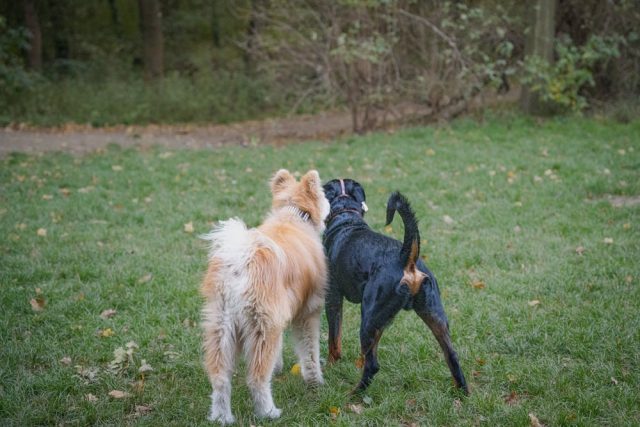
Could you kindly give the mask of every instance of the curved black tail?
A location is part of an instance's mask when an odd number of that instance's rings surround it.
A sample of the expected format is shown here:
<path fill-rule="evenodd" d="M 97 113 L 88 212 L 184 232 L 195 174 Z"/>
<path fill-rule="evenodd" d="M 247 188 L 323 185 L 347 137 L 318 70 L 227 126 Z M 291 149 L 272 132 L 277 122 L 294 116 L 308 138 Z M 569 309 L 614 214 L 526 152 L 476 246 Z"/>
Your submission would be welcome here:
<path fill-rule="evenodd" d="M 418 222 L 407 198 L 397 191 L 392 193 L 388 200 L 386 214 L 386 225 L 390 225 L 393 220 L 396 211 L 398 211 L 404 224 L 404 240 L 400 255 L 401 262 L 404 267 L 415 266 L 420 252 L 420 239 L 418 227 Z"/>

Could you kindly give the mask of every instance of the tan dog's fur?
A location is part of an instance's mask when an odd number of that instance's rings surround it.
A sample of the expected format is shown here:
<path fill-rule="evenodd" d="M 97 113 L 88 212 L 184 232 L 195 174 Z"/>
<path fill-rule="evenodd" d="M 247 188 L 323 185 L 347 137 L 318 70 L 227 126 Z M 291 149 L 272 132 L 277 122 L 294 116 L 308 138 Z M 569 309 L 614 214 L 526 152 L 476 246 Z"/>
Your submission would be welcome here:
<path fill-rule="evenodd" d="M 200 290 L 207 301 L 203 313 L 205 365 L 213 388 L 210 419 L 224 423 L 235 422 L 230 407 L 231 378 L 237 351 L 243 351 L 247 364 L 247 382 L 254 399 L 256 415 L 276 419 L 280 414 L 271 397 L 270 381 L 273 371 L 282 369 L 282 333 L 291 321 L 296 350 L 304 380 L 318 385 L 323 382 L 319 361 L 319 338 L 320 318 L 327 278 L 326 262 L 319 234 L 323 231 L 325 218 L 329 209 L 317 171 L 310 171 L 297 182 L 287 170 L 279 170 L 271 180 L 272 208 L 263 224 L 255 229 L 247 229 L 241 221 L 236 219 L 223 222 L 206 237 L 212 243 L 208 269 Z"/>

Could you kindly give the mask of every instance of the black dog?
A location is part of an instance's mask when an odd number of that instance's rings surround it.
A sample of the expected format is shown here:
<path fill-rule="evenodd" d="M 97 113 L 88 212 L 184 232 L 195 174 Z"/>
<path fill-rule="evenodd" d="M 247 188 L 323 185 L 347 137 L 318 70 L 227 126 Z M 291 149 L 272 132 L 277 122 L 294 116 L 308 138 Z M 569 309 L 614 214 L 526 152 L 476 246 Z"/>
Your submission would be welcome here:
<path fill-rule="evenodd" d="M 403 243 L 372 231 L 363 219 L 366 209 L 364 189 L 355 180 L 331 180 L 324 185 L 325 195 L 331 206 L 323 241 L 329 263 L 329 288 L 326 298 L 326 313 L 329 325 L 329 363 L 341 358 L 341 327 L 343 297 L 353 303 L 361 303 L 360 343 L 364 364 L 363 375 L 355 391 L 366 389 L 379 369 L 377 358 L 377 347 L 383 331 L 401 309 L 412 309 L 429 327 L 443 350 L 447 363 L 457 387 L 468 393 L 466 382 L 450 339 L 448 323 L 441 301 L 438 285 L 434 276 L 419 257 L 420 243 L 417 221 L 408 201 L 403 195 L 397 192 L 393 193 L 388 200 L 386 216 L 387 225 L 392 222 L 395 212 L 399 212 L 405 227 Z"/>

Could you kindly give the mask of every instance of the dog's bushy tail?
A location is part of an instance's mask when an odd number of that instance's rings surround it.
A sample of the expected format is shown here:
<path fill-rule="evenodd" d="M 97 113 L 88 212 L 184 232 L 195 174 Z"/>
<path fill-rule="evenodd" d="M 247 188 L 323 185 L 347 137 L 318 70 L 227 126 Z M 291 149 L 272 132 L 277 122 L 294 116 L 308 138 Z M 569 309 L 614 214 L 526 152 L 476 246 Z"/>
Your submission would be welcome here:
<path fill-rule="evenodd" d="M 397 191 L 390 195 L 387 203 L 386 218 L 386 225 L 390 225 L 393 220 L 396 211 L 398 211 L 404 224 L 404 238 L 400 256 L 403 267 L 408 268 L 415 266 L 418 257 L 420 253 L 420 239 L 417 220 L 409 202 L 405 196 Z"/>

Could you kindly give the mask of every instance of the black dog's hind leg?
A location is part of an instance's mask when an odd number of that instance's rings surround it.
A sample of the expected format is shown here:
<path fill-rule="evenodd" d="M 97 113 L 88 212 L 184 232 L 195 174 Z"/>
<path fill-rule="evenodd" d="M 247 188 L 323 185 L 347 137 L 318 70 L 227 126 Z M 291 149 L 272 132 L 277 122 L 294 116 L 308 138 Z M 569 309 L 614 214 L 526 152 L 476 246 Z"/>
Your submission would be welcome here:
<path fill-rule="evenodd" d="M 444 353 L 445 359 L 454 380 L 456 387 L 462 389 L 465 394 L 469 394 L 467 385 L 459 363 L 457 354 L 454 349 L 450 338 L 449 327 L 446 315 L 440 299 L 439 291 L 435 279 L 426 278 L 422 283 L 421 288 L 414 301 L 414 309 L 418 315 L 427 325 L 434 335 Z"/>
<path fill-rule="evenodd" d="M 374 376 L 379 370 L 379 366 L 377 358 L 377 348 L 384 329 L 405 305 L 411 297 L 408 287 L 405 285 L 401 285 L 394 290 L 392 295 L 383 295 L 377 294 L 378 287 L 374 286 L 369 286 L 370 292 L 365 291 L 361 307 L 362 313 L 360 335 L 362 356 L 364 359 L 364 364 L 362 377 L 354 392 L 362 391 L 369 386 Z"/>
<path fill-rule="evenodd" d="M 325 307 L 326 315 L 328 323 L 329 335 L 329 347 L 328 362 L 331 363 L 335 362 L 341 358 L 342 311 L 343 299 L 342 295 L 338 295 L 338 294 L 329 290 L 326 298 Z"/>

